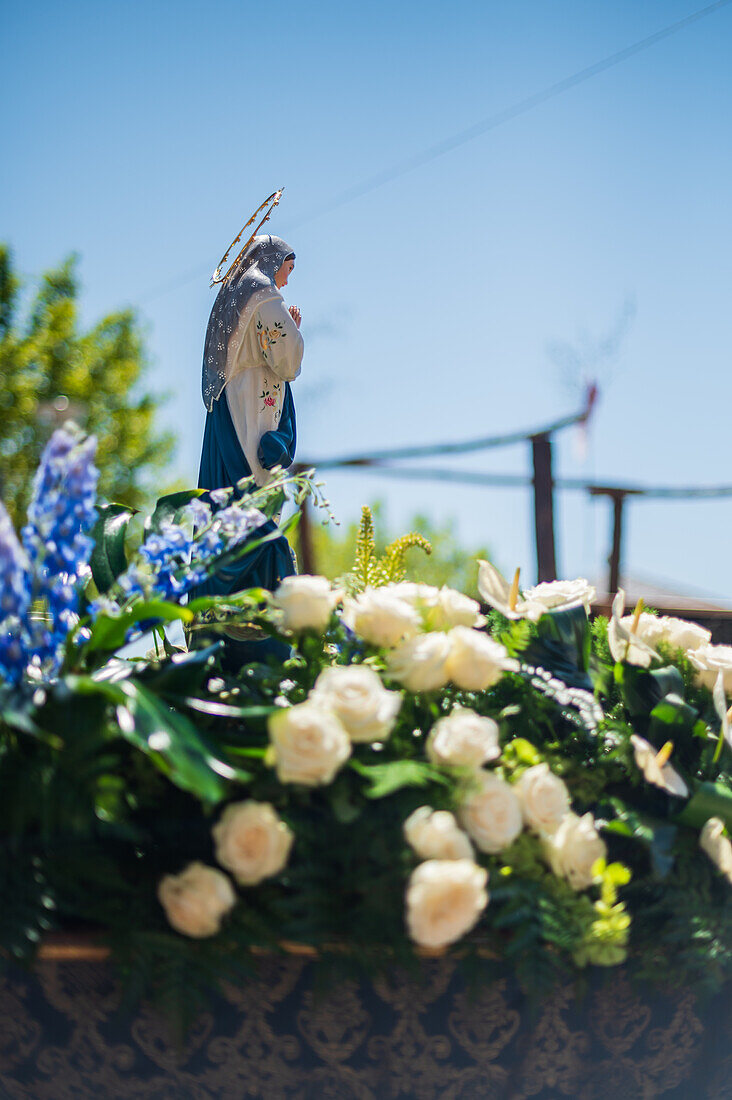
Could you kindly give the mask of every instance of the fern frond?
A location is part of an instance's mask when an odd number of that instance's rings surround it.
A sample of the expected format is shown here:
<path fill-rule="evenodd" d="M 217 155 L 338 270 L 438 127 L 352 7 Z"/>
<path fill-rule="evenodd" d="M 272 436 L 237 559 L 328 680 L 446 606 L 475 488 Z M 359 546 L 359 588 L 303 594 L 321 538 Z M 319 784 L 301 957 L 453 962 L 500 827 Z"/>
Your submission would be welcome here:
<path fill-rule="evenodd" d="M 369 506 L 363 506 L 362 515 L 357 537 L 353 567 L 342 580 L 350 594 L 356 595 L 362 592 L 368 587 L 379 587 L 404 580 L 406 574 L 405 555 L 412 547 L 419 547 L 428 555 L 432 553 L 432 545 L 425 537 L 418 533 L 414 532 L 401 536 L 388 545 L 382 555 L 377 555 L 373 515 Z"/>
<path fill-rule="evenodd" d="M 360 592 L 373 583 L 373 575 L 375 570 L 376 550 L 374 532 L 373 516 L 371 510 L 368 506 L 362 506 L 362 516 L 357 537 L 354 564 L 349 576 L 350 586 L 355 594 Z"/>
<path fill-rule="evenodd" d="M 405 556 L 408 550 L 414 547 L 419 547 L 429 556 L 432 552 L 432 545 L 425 537 L 414 531 L 398 538 L 387 547 L 383 559 L 383 570 L 387 579 L 384 583 L 394 582 L 398 583 L 403 580 L 406 574 Z"/>

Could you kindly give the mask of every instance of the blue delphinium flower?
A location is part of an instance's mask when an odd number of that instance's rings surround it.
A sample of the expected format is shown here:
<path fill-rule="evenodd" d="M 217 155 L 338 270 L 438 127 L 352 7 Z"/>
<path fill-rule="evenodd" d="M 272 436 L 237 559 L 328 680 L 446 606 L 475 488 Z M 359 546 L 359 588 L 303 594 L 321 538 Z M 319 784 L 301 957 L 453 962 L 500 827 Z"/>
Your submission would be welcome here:
<path fill-rule="evenodd" d="M 0 676 L 11 684 L 17 685 L 31 656 L 28 632 L 28 616 L 31 600 L 31 576 L 27 557 L 18 540 L 10 518 L 2 502 L 0 502 Z"/>
<path fill-rule="evenodd" d="M 54 673 L 60 666 L 65 639 L 77 622 L 81 583 L 89 576 L 89 561 L 94 544 L 89 533 L 96 519 L 96 490 L 99 474 L 93 462 L 96 446 L 95 437 L 85 438 L 62 427 L 54 432 L 44 452 L 34 482 L 33 496 L 28 511 L 28 521 L 22 531 L 22 538 L 34 575 L 33 597 L 42 601 L 47 615 L 46 624 L 37 622 L 33 628 L 36 652 L 47 673 Z"/>
<path fill-rule="evenodd" d="M 157 598 L 177 602 L 192 588 L 206 580 L 212 570 L 212 563 L 224 553 L 240 544 L 255 530 L 266 523 L 266 518 L 258 509 L 237 503 L 213 511 L 210 505 L 195 499 L 185 508 L 181 523 L 163 522 L 158 531 L 150 534 L 138 550 L 136 559 L 118 579 L 117 584 L 125 600 Z M 98 600 L 92 611 L 111 610 L 108 603 L 104 608 Z"/>

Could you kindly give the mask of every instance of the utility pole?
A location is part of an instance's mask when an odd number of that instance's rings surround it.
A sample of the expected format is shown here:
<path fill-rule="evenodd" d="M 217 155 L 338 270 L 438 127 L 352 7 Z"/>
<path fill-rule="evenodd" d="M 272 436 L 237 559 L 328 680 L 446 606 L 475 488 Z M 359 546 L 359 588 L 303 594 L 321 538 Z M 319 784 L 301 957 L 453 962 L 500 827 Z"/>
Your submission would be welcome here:
<path fill-rule="evenodd" d="M 300 571 L 306 574 L 316 574 L 316 567 L 312 526 L 312 519 L 309 502 L 309 498 L 305 496 L 300 506 L 300 518 L 298 527 L 299 533 L 299 543 L 301 560 L 298 564 Z"/>

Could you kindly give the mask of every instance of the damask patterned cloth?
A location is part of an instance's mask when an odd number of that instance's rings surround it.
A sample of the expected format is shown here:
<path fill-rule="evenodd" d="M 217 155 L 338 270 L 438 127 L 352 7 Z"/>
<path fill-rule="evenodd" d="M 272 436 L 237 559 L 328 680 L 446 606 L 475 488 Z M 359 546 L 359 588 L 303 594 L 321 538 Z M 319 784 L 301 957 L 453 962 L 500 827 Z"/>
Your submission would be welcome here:
<path fill-rule="evenodd" d="M 728 990 L 702 1005 L 690 991 L 665 994 L 637 989 L 623 969 L 597 974 L 583 998 L 570 986 L 561 987 L 538 1006 L 529 1005 L 508 973 L 467 987 L 454 960 L 424 960 L 420 971 L 368 982 L 345 976 L 329 985 L 319 983 L 319 963 L 295 957 L 267 957 L 245 985 L 229 986 L 210 1012 L 199 1017 L 183 1046 L 176 1042 L 164 1021 L 145 1006 L 130 1020 L 118 1016 L 118 991 L 107 963 L 42 962 L 36 975 L 6 971 L 0 986 L 0 1097 L 15 1100 L 306 1100 L 565 1100 L 725 1100 L 732 1097 L 732 1008 Z"/>

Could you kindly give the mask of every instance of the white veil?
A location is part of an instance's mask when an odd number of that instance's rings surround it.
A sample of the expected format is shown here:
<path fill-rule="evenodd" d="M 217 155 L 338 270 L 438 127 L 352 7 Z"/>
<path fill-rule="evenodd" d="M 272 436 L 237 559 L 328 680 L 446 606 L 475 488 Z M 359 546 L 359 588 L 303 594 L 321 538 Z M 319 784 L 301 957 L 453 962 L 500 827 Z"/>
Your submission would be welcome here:
<path fill-rule="evenodd" d="M 274 276 L 286 258 L 294 257 L 294 252 L 283 239 L 270 235 L 258 235 L 253 241 L 230 275 L 222 284 L 214 303 L 208 323 L 204 349 L 202 379 L 202 394 L 205 407 L 210 413 L 214 403 L 221 395 L 228 381 L 227 362 L 233 361 L 233 354 L 240 346 L 255 309 L 264 301 L 279 294 L 274 281 Z"/>

